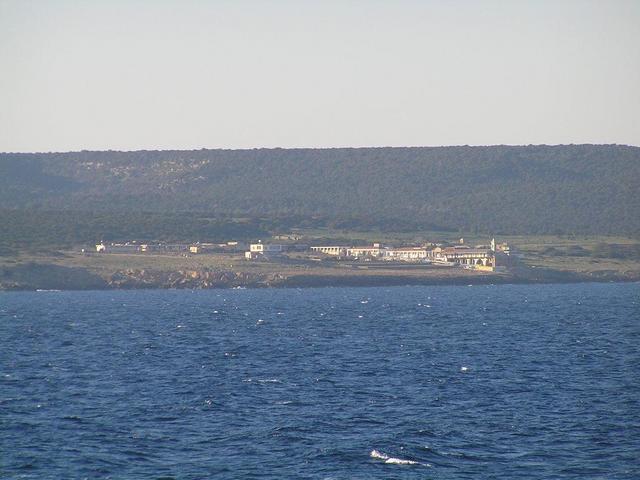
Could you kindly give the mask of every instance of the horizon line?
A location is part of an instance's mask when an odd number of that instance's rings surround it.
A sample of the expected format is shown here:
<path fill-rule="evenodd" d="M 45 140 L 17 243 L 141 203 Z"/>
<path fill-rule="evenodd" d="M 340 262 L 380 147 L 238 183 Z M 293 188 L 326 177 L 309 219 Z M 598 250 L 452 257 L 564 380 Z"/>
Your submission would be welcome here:
<path fill-rule="evenodd" d="M 276 146 L 266 147 L 245 147 L 241 148 L 215 147 L 173 148 L 143 148 L 127 150 L 115 149 L 96 149 L 33 151 L 0 151 L 0 155 L 11 154 L 22 154 L 27 155 L 34 154 L 68 154 L 106 152 L 125 153 L 148 152 L 209 151 L 245 151 L 268 150 L 340 150 L 351 149 L 355 150 L 360 149 L 390 149 L 453 148 L 473 148 L 506 147 L 558 147 L 581 146 L 614 146 L 621 147 L 640 148 L 640 146 L 636 145 L 620 143 L 577 143 L 541 144 L 514 144 L 504 143 L 502 144 L 461 144 L 439 145 L 382 145 L 374 146 L 370 145 L 350 146 L 336 146 L 326 147 L 322 146 L 302 147 L 280 147 Z"/>

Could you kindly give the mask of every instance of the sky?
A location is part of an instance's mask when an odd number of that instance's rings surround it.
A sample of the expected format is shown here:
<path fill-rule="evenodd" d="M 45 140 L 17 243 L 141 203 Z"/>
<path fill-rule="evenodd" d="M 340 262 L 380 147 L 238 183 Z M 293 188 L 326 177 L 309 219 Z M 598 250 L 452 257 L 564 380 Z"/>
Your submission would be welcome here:
<path fill-rule="evenodd" d="M 62 1 L 0 0 L 0 152 L 221 148 L 402 146 L 606 143 L 640 145 L 640 1 L 519 1 L 413 1 L 407 0 L 329 1 L 222 1 L 104 0 Z"/>

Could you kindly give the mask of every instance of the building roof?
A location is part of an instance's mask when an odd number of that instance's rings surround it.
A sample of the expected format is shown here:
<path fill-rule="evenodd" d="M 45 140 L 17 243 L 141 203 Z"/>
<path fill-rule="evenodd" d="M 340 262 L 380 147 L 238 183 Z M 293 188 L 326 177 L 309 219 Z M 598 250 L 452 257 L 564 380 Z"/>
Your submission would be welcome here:
<path fill-rule="evenodd" d="M 461 249 L 449 248 L 451 247 L 444 249 L 443 248 L 442 253 L 447 254 L 487 254 L 494 253 L 489 249 L 483 249 L 473 248 Z"/>

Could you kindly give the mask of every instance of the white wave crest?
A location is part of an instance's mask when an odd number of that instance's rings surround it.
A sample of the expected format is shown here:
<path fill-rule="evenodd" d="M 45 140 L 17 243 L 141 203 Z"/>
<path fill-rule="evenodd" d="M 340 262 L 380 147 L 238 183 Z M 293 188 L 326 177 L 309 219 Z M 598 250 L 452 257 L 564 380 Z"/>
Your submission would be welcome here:
<path fill-rule="evenodd" d="M 262 379 L 258 378 L 247 378 L 243 380 L 243 382 L 248 383 L 253 383 L 253 382 L 261 384 L 274 383 L 281 383 L 283 382 L 279 379 L 275 378 L 266 378 Z"/>
<path fill-rule="evenodd" d="M 385 459 L 389 458 L 388 456 L 374 449 L 370 453 L 370 457 L 375 458 L 381 459 Z"/>
<path fill-rule="evenodd" d="M 281 380 L 280 380 L 276 378 L 267 378 L 263 379 L 257 379 L 256 381 L 259 383 L 282 383 Z"/>
<path fill-rule="evenodd" d="M 391 457 L 375 449 L 370 452 L 370 457 L 378 459 L 383 460 L 385 464 L 408 465 L 417 465 L 430 466 L 432 465 L 410 460 Z"/>

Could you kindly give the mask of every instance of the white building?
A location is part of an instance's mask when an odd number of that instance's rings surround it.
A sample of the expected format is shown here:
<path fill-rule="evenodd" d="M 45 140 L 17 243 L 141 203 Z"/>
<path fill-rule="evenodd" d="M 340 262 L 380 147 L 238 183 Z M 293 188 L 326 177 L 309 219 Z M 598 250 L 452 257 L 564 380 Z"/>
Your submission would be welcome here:
<path fill-rule="evenodd" d="M 250 244 L 250 252 L 260 254 L 275 254 L 282 253 L 285 249 L 284 245 L 278 244 L 269 244 L 258 243 L 254 244 Z"/>
<path fill-rule="evenodd" d="M 423 260 L 428 258 L 428 252 L 426 248 L 420 247 L 401 247 L 399 248 L 389 248 L 384 251 L 384 255 L 385 259 L 389 260 L 412 261 L 418 261 Z"/>
<path fill-rule="evenodd" d="M 370 247 L 351 247 L 347 249 L 347 256 L 354 257 L 379 257 L 383 255 L 383 247 L 381 243 L 375 243 Z"/>
<path fill-rule="evenodd" d="M 446 262 L 449 262 L 465 266 L 473 267 L 477 269 L 489 269 L 493 270 L 495 267 L 495 254 L 491 249 L 479 248 L 470 248 L 463 246 L 455 246 L 441 249 L 435 253 L 436 259 Z"/>
<path fill-rule="evenodd" d="M 360 257 L 378 257 L 383 256 L 384 249 L 381 243 L 375 243 L 371 246 L 354 246 L 350 247 L 346 246 L 314 246 L 310 247 L 311 251 L 321 253 L 328 255 L 337 256 Z"/>
<path fill-rule="evenodd" d="M 328 255 L 339 256 L 347 256 L 347 247 L 341 246 L 313 246 L 309 248 L 311 251 L 321 253 Z"/>

